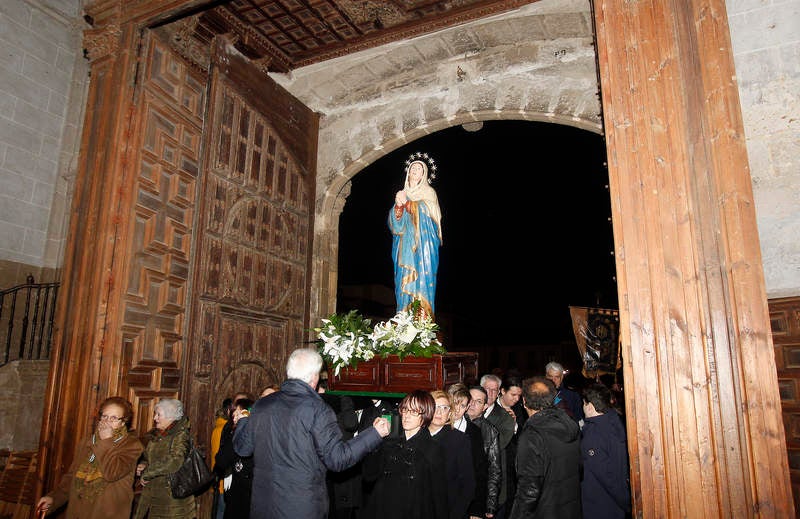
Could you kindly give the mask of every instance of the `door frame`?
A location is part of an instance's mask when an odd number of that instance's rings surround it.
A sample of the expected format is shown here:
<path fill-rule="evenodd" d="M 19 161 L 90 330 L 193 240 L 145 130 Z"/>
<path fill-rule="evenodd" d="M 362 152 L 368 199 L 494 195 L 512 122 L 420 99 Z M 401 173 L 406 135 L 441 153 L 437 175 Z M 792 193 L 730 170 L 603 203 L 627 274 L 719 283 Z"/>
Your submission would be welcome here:
<path fill-rule="evenodd" d="M 660 3 L 623 0 L 596 0 L 593 6 L 607 145 L 619 292 L 632 482 L 636 515 L 650 516 L 791 516 L 793 507 L 765 288 L 745 142 L 724 0 L 668 0 Z M 92 405 L 121 386 L 122 353 L 109 346 L 115 332 L 104 327 L 122 312 L 114 266 L 125 246 L 116 231 L 115 208 L 130 195 L 122 190 L 129 171 L 124 143 L 132 122 L 126 109 L 134 96 L 137 50 L 142 30 L 212 3 L 208 0 L 133 0 L 125 2 L 99 1 L 86 7 L 95 24 L 85 37 L 92 73 L 73 209 L 65 256 L 64 277 L 41 439 L 42 476 L 50 483 L 69 466 L 80 426 L 90 417 Z M 312 287 L 312 299 L 330 290 L 328 276 L 315 277 L 329 285 Z M 314 254 L 332 249 L 323 242 L 315 244 Z M 103 355 L 114 359 L 99 368 Z"/>

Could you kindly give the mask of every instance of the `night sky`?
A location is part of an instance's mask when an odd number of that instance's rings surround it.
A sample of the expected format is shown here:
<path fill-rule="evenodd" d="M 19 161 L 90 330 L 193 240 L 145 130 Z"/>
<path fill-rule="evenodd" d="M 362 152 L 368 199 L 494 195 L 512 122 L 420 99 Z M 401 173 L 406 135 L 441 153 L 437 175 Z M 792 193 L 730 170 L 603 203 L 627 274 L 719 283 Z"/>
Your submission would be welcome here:
<path fill-rule="evenodd" d="M 386 221 L 396 191 L 403 187 L 405 161 L 411 153 L 419 151 L 433 156 L 439 169 L 434 183 L 442 212 L 443 244 L 441 248 L 435 312 L 452 314 L 454 325 L 453 345 L 458 348 L 491 340 L 498 344 L 551 344 L 573 339 L 568 305 L 617 308 L 612 232 L 604 140 L 601 135 L 567 126 L 525 121 L 489 121 L 477 132 L 467 132 L 460 125 L 425 137 L 392 152 L 357 174 L 340 220 L 339 285 L 382 284 L 393 289 L 390 233 Z"/>

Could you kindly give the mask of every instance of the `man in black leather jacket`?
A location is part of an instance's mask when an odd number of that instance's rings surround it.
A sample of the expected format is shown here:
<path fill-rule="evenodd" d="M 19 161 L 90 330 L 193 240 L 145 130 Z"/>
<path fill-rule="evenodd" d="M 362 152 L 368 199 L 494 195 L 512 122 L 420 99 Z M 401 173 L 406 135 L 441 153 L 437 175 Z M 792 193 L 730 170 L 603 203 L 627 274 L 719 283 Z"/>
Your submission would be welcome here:
<path fill-rule="evenodd" d="M 488 463 L 486 518 L 492 518 L 497 510 L 502 476 L 501 458 L 498 431 L 483 415 L 487 405 L 487 392 L 480 386 L 472 386 L 470 390 L 471 399 L 466 414 L 472 422 L 480 427 L 484 444 L 484 449 L 487 455 Z"/>
<path fill-rule="evenodd" d="M 518 484 L 510 519 L 540 519 L 557 517 L 561 519 L 580 519 L 582 515 L 581 500 L 581 466 L 580 429 L 576 422 L 563 410 L 554 405 L 556 390 L 552 382 L 544 377 L 534 377 L 523 382 L 523 391 L 525 406 L 530 416 L 519 438 L 516 463 Z"/>

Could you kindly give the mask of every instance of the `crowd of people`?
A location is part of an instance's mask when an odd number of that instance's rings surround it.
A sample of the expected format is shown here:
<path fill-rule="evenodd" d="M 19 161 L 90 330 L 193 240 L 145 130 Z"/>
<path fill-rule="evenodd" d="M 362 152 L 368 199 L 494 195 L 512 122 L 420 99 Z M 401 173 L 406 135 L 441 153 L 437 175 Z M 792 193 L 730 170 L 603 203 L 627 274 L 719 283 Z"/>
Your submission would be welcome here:
<path fill-rule="evenodd" d="M 219 482 L 213 483 L 213 519 L 331 518 L 336 519 L 496 519 L 549 518 L 624 519 L 630 516 L 629 472 L 625 429 L 618 389 L 595 380 L 574 389 L 565 386 L 565 368 L 553 361 L 543 368 L 543 376 L 523 378 L 515 372 L 485 374 L 478 380 L 460 382 L 434 391 L 415 390 L 399 400 L 326 393 L 326 374 L 321 356 L 313 349 L 300 348 L 289 355 L 284 383 L 266 388 L 258 397 L 245 391 L 224 399 L 212 425 L 210 462 Z M 100 404 L 94 433 L 83 441 L 72 466 L 54 490 L 40 499 L 36 508 L 45 515 L 66 505 L 67 518 L 126 516 L 137 519 L 195 518 L 198 508 L 194 497 L 174 498 L 167 477 L 179 468 L 192 446 L 190 423 L 179 400 L 161 399 L 154 408 L 154 427 L 142 443 L 130 429 L 133 408 L 124 398 L 112 397 Z M 134 488 L 141 490 L 134 503 Z"/>

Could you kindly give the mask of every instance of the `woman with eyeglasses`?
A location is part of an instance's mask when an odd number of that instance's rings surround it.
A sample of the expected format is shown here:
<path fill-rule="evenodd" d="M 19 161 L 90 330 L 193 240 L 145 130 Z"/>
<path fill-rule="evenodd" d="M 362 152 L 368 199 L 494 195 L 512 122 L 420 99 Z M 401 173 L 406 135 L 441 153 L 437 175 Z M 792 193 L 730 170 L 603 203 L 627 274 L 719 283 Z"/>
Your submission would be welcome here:
<path fill-rule="evenodd" d="M 134 515 L 134 519 L 192 519 L 196 517 L 196 509 L 194 496 L 183 498 L 174 498 L 172 494 L 168 477 L 180 468 L 191 448 L 190 423 L 184 412 L 183 404 L 178 399 L 162 399 L 154 406 L 154 427 L 148 434 L 150 438 L 145 449 L 142 462 L 138 464 L 136 470 L 142 489 Z"/>
<path fill-rule="evenodd" d="M 402 432 L 399 438 L 386 438 L 379 449 L 365 459 L 363 469 L 363 480 L 374 485 L 365 509 L 364 517 L 386 519 L 448 519 L 445 460 L 441 447 L 432 439 L 428 428 L 434 416 L 436 405 L 432 396 L 427 391 L 417 390 L 403 397 L 399 407 Z"/>
<path fill-rule="evenodd" d="M 446 473 L 447 501 L 450 519 L 466 519 L 469 505 L 474 495 L 476 482 L 474 473 L 470 439 L 466 434 L 451 427 L 454 407 L 448 394 L 441 390 L 435 390 L 430 393 L 435 401 L 435 412 L 428 429 L 435 442 L 439 443 L 443 450 Z"/>
<path fill-rule="evenodd" d="M 129 431 L 132 415 L 132 405 L 122 397 L 111 397 L 101 402 L 93 434 L 81 441 L 79 449 L 68 472 L 64 475 L 56 488 L 39 500 L 36 507 L 37 513 L 49 514 L 67 504 L 66 519 L 77 518 L 102 519 L 110 517 L 129 517 L 133 498 L 133 484 L 135 467 L 143 448 L 136 436 Z"/>

